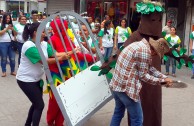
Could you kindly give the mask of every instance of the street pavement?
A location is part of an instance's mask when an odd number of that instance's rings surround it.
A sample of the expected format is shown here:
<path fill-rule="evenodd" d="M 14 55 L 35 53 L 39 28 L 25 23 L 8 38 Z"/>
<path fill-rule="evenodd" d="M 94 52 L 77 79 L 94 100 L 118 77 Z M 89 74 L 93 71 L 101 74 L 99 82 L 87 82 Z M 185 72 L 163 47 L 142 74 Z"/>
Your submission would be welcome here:
<path fill-rule="evenodd" d="M 194 126 L 194 120 L 193 122 L 194 116 L 194 84 L 193 82 L 194 80 L 190 79 L 191 75 L 191 71 L 184 67 L 180 70 L 177 70 L 177 77 L 172 79 L 179 80 L 180 80 L 186 83 L 188 87 L 186 88 L 168 88 L 164 87 L 162 88 L 163 94 L 162 92 L 163 101 L 162 105 L 163 107 L 163 111 L 162 115 L 163 117 L 162 122 L 162 126 Z M 9 74 L 10 72 L 10 68 L 8 64 L 7 67 L 7 77 L 0 77 L 0 126 L 23 126 L 30 106 L 30 102 L 20 89 L 16 82 L 16 81 L 15 77 Z M 111 120 L 114 108 L 114 100 L 112 100 L 108 103 L 101 109 L 90 118 L 84 125 L 85 126 L 108 126 Z M 48 95 L 44 95 L 43 98 L 44 96 L 45 107 L 42 116 L 40 124 L 40 126 L 47 126 L 46 121 L 46 113 L 48 102 Z M 121 126 L 127 126 L 127 117 L 126 114 L 122 121 Z M 164 66 L 162 66 L 162 69 L 164 73 Z"/>

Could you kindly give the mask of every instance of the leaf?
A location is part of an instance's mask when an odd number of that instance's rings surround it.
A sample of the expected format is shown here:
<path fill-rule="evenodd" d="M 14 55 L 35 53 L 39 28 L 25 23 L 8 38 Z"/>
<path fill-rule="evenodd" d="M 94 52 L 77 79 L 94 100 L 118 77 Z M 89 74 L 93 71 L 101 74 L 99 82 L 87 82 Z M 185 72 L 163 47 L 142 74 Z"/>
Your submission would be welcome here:
<path fill-rule="evenodd" d="M 170 43 L 171 39 L 171 37 L 168 37 L 167 40 L 168 43 Z"/>
<path fill-rule="evenodd" d="M 182 65 L 180 62 L 177 66 L 178 69 L 181 69 Z"/>
<path fill-rule="evenodd" d="M 181 48 L 180 51 L 180 56 L 184 55 L 186 53 L 187 49 L 183 48 Z"/>
<path fill-rule="evenodd" d="M 164 54 L 163 60 L 166 61 L 168 60 L 168 57 L 165 55 Z"/>
<path fill-rule="evenodd" d="M 189 58 L 193 60 L 194 59 L 194 55 L 190 55 Z"/>
<path fill-rule="evenodd" d="M 110 71 L 106 68 L 105 68 L 101 70 L 98 75 L 99 76 L 103 75 L 108 73 Z"/>
<path fill-rule="evenodd" d="M 100 67 L 98 66 L 93 66 L 89 69 L 92 71 L 99 71 L 100 69 Z"/>
<path fill-rule="evenodd" d="M 185 60 L 181 58 L 180 61 L 181 65 L 185 65 Z"/>
<path fill-rule="evenodd" d="M 162 12 L 162 7 L 158 6 L 155 7 L 155 8 L 158 12 Z"/>
<path fill-rule="evenodd" d="M 162 33 L 163 38 L 164 37 L 166 36 L 166 32 L 164 30 Z"/>
<path fill-rule="evenodd" d="M 176 57 L 179 57 L 179 55 L 176 50 L 172 50 L 172 54 Z"/>
<path fill-rule="evenodd" d="M 177 48 L 179 47 L 179 44 L 176 44 L 172 47 Z"/>
<path fill-rule="evenodd" d="M 106 75 L 107 78 L 112 79 L 113 75 L 112 73 L 108 72 Z"/>
<path fill-rule="evenodd" d="M 190 68 L 192 71 L 192 64 L 190 60 L 188 63 L 189 70 Z"/>
<path fill-rule="evenodd" d="M 116 64 L 116 60 L 115 60 L 113 61 L 108 65 L 112 68 L 115 68 Z"/>
<path fill-rule="evenodd" d="M 119 49 L 121 52 L 124 48 L 124 47 L 123 44 Z"/>
<path fill-rule="evenodd" d="M 105 63 L 109 62 L 108 61 L 108 58 L 106 56 L 104 59 Z"/>

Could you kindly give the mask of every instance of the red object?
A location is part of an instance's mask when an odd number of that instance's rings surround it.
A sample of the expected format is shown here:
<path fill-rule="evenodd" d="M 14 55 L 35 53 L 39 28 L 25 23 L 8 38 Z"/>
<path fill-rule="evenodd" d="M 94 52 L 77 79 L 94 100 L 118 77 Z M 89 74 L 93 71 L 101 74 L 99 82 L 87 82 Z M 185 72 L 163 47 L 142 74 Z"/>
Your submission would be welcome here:
<path fill-rule="evenodd" d="M 64 121 L 64 118 L 60 109 L 52 92 L 51 93 L 52 98 L 49 98 L 49 102 L 48 107 L 49 108 L 47 112 L 47 124 L 49 125 L 53 125 L 54 122 L 54 126 L 65 126 L 63 125 Z"/>

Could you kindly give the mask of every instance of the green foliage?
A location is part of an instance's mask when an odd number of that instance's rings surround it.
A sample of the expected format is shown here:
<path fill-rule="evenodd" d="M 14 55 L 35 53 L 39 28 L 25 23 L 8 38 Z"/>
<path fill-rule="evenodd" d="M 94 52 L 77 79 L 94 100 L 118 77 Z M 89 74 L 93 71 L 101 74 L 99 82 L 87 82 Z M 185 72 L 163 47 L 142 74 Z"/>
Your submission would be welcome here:
<path fill-rule="evenodd" d="M 181 48 L 180 51 L 180 56 L 184 55 L 187 51 L 187 49 L 183 48 Z"/>
<path fill-rule="evenodd" d="M 103 75 L 108 73 L 110 71 L 106 68 L 105 68 L 101 70 L 98 75 L 99 76 Z"/>
<path fill-rule="evenodd" d="M 181 69 L 182 65 L 180 62 L 177 66 L 178 69 Z"/>
<path fill-rule="evenodd" d="M 149 2 L 139 2 L 141 3 L 137 3 L 136 6 L 137 12 L 141 13 L 142 14 L 149 14 L 155 12 L 155 11 L 160 12 L 164 12 L 164 8 L 162 6 L 158 5 L 154 5 L 153 3 Z"/>
<path fill-rule="evenodd" d="M 108 58 L 106 56 L 104 59 L 105 63 L 108 63 Z"/>
<path fill-rule="evenodd" d="M 116 60 L 115 60 L 113 61 L 108 65 L 112 68 L 115 68 L 116 64 Z"/>
<path fill-rule="evenodd" d="M 176 57 L 179 57 L 179 55 L 177 51 L 176 50 L 172 50 L 172 54 Z"/>
<path fill-rule="evenodd" d="M 185 60 L 181 58 L 180 61 L 181 65 L 185 65 Z"/>
<path fill-rule="evenodd" d="M 188 63 L 189 70 L 190 69 L 192 69 L 192 64 L 190 60 Z"/>
<path fill-rule="evenodd" d="M 98 66 L 93 66 L 89 69 L 92 71 L 99 71 L 100 69 L 100 67 Z"/>
<path fill-rule="evenodd" d="M 190 55 L 189 58 L 193 60 L 194 59 L 194 55 Z"/>
<path fill-rule="evenodd" d="M 168 60 L 168 57 L 165 55 L 164 54 L 163 60 L 166 61 Z"/>
<path fill-rule="evenodd" d="M 162 37 L 165 37 L 166 36 L 166 32 L 164 30 L 162 33 Z"/>
<path fill-rule="evenodd" d="M 112 73 L 108 72 L 106 75 L 107 78 L 112 79 L 113 75 Z"/>
<path fill-rule="evenodd" d="M 119 49 L 121 52 L 124 48 L 124 47 L 123 44 Z"/>
<path fill-rule="evenodd" d="M 172 47 L 177 48 L 179 47 L 179 44 L 176 44 Z"/>

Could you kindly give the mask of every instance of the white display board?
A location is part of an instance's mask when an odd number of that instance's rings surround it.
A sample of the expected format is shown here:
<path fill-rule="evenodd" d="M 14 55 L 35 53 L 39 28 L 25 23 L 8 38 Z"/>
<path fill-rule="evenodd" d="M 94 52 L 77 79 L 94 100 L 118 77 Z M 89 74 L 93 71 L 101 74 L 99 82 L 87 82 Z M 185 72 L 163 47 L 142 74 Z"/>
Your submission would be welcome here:
<path fill-rule="evenodd" d="M 99 71 L 92 71 L 91 72 L 90 67 L 85 70 L 76 75 L 76 76 L 69 79 L 62 84 L 58 86 L 57 85 L 57 90 L 64 106 L 67 114 L 71 122 L 71 125 L 76 125 L 79 121 L 83 120 L 86 116 L 92 113 L 94 113 L 93 111 L 97 108 L 106 100 L 112 96 L 111 91 L 110 91 L 106 77 L 105 75 L 98 76 Z M 93 65 L 96 65 L 101 66 L 100 61 Z"/>

